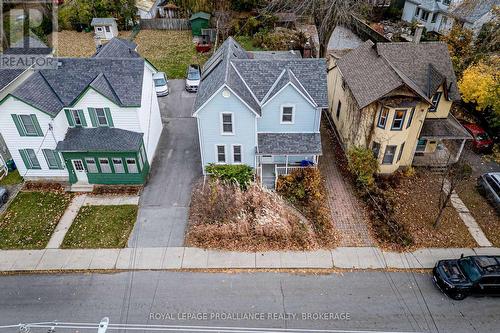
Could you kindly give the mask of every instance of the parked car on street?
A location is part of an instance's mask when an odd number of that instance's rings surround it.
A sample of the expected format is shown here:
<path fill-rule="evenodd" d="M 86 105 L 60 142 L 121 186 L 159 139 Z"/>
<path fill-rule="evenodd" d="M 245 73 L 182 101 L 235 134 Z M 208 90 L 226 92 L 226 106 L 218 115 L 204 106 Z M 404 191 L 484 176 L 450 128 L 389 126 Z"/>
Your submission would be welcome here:
<path fill-rule="evenodd" d="M 8 192 L 6 188 L 2 187 L 0 187 L 0 207 L 7 203 L 8 199 Z"/>
<path fill-rule="evenodd" d="M 492 172 L 481 175 L 478 179 L 478 184 L 479 190 L 492 204 L 497 210 L 500 215 L 500 172 Z"/>
<path fill-rule="evenodd" d="M 476 124 L 467 122 L 461 123 L 465 129 L 473 136 L 472 144 L 475 151 L 480 152 L 490 152 L 493 147 L 494 141 L 483 128 Z"/>
<path fill-rule="evenodd" d="M 189 66 L 187 70 L 185 87 L 188 92 L 197 92 L 201 79 L 200 65 L 193 64 Z"/>
<path fill-rule="evenodd" d="M 456 300 L 461 300 L 470 295 L 489 295 L 500 296 L 500 256 L 463 256 L 459 259 L 451 259 L 441 260 L 437 262 L 433 270 L 433 281 L 440 290 L 448 296 Z"/>
<path fill-rule="evenodd" d="M 153 78 L 155 86 L 156 93 L 158 97 L 165 96 L 169 94 L 168 81 L 166 76 L 164 72 L 157 72 L 157 73 L 153 75 Z"/>

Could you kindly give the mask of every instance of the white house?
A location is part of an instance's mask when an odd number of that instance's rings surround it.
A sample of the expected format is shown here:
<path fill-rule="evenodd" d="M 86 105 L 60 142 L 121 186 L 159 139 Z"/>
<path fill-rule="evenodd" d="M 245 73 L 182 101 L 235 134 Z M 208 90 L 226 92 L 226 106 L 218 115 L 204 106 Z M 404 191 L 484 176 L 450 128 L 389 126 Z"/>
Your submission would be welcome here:
<path fill-rule="evenodd" d="M 151 19 L 156 18 L 159 12 L 159 4 L 164 1 L 162 0 L 137 0 L 136 3 L 137 11 L 137 15 L 142 19 Z"/>
<path fill-rule="evenodd" d="M 458 5 L 452 12 L 452 15 L 456 23 L 467 29 L 472 30 L 474 37 L 478 35 L 483 25 L 495 19 L 494 8 L 500 8 L 500 0 L 467 0 Z"/>
<path fill-rule="evenodd" d="M 115 18 L 93 18 L 91 22 L 91 26 L 94 27 L 95 37 L 101 40 L 110 40 L 115 37 L 118 37 L 118 29 L 117 24 Z"/>
<path fill-rule="evenodd" d="M 449 31 L 453 24 L 453 20 L 451 16 L 451 11 L 463 0 L 406 0 L 403 10 L 402 20 L 410 23 L 415 21 L 424 25 L 427 31 L 442 33 Z"/>
<path fill-rule="evenodd" d="M 144 184 L 162 131 L 160 112 L 152 77 L 156 70 L 136 53 L 134 43 L 114 38 L 90 58 L 61 58 L 57 69 L 36 70 L 27 78 L 0 100 L 0 131 L 21 174 L 26 180 L 46 180 L 67 181 L 77 187 L 95 184 Z"/>

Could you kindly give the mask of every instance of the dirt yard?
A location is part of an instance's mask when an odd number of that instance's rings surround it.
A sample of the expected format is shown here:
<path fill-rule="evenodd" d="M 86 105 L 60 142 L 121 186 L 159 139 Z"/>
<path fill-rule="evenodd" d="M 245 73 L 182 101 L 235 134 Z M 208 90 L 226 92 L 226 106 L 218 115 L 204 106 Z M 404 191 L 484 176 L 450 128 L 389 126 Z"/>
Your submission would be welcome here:
<path fill-rule="evenodd" d="M 79 32 L 67 30 L 62 31 L 57 33 L 57 44 L 55 45 L 56 55 L 60 57 L 89 57 L 93 55 L 96 51 L 96 47 L 93 36 L 94 36 L 93 32 L 88 33 L 84 32 Z M 125 38 L 129 38 L 131 31 L 126 31 L 124 32 L 120 32 L 120 37 Z"/>

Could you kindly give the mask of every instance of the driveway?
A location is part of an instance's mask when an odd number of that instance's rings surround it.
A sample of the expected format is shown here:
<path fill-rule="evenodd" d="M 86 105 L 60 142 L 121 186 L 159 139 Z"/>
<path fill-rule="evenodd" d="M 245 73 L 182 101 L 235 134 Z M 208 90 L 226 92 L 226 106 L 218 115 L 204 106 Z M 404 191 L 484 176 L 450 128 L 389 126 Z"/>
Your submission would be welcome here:
<path fill-rule="evenodd" d="M 152 166 L 149 180 L 142 193 L 137 222 L 129 240 L 129 247 L 168 247 L 182 246 L 184 242 L 184 235 L 187 224 L 190 199 L 193 183 L 202 175 L 197 127 L 195 119 L 191 117 L 192 108 L 196 95 L 188 93 L 184 90 L 184 80 L 169 80 L 170 95 L 159 99 L 162 120 L 164 127 Z"/>
<path fill-rule="evenodd" d="M 463 155 L 463 159 L 468 163 L 469 163 L 473 170 L 473 177 L 476 178 L 485 173 L 492 172 L 500 172 L 500 165 L 494 161 L 490 161 L 485 159 L 481 154 L 477 153 L 472 150 L 472 145 L 469 141 L 464 148 Z"/>

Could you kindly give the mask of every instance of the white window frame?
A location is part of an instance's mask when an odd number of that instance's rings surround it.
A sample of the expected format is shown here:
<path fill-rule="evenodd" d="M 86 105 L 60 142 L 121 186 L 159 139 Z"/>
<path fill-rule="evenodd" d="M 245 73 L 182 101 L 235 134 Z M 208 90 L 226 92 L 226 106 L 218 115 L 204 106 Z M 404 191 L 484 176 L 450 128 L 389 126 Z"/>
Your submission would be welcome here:
<path fill-rule="evenodd" d="M 24 130 L 24 134 L 25 132 L 27 136 L 38 136 L 38 132 L 35 124 L 33 120 L 29 114 L 20 114 L 18 117 L 21 124 Z M 34 133 L 30 132 L 28 132 L 26 127 L 25 122 L 23 119 L 23 117 L 27 117 L 28 121 L 31 122 L 31 126 L 33 127 Z"/>
<path fill-rule="evenodd" d="M 135 157 L 126 157 L 125 159 L 125 163 L 127 167 L 128 173 L 132 174 L 136 174 L 139 173 L 139 169 Z M 136 170 L 132 170 L 128 167 L 131 165 L 133 165 L 135 169 Z M 129 161 L 133 161 L 133 163 L 128 163 Z"/>
<path fill-rule="evenodd" d="M 102 32 L 103 31 L 102 27 L 96 27 L 96 31 L 98 32 Z"/>
<path fill-rule="evenodd" d="M 73 118 L 74 127 L 82 127 L 83 125 L 83 123 L 79 113 L 77 112 L 80 110 L 76 109 L 69 109 L 71 113 L 72 118 Z M 81 123 L 77 123 L 77 118 L 80 122 Z"/>
<path fill-rule="evenodd" d="M 101 157 L 102 158 L 98 158 L 99 166 L 102 174 L 103 173 L 109 173 L 109 174 L 113 173 L 111 166 L 111 162 L 110 162 L 109 158 Z M 108 162 L 104 164 L 107 165 L 109 169 L 109 171 L 104 171 L 102 165 L 102 160 L 106 160 Z"/>
<path fill-rule="evenodd" d="M 93 157 L 86 157 L 85 159 L 85 163 L 87 166 L 87 172 L 90 173 L 99 173 L 99 168 L 98 170 L 96 159 Z M 89 162 L 89 161 L 93 161 L 93 163 L 90 163 L 90 165 L 93 165 L 93 167 L 89 167 Z M 91 169 L 94 168 L 96 169 Z"/>
<path fill-rule="evenodd" d="M 216 164 L 227 164 L 227 153 L 226 144 L 216 144 L 215 147 L 215 158 Z M 219 156 L 218 147 L 222 147 L 220 146 L 224 147 L 224 162 L 220 162 L 219 160 Z"/>
<path fill-rule="evenodd" d="M 295 105 L 291 104 L 283 104 L 282 106 L 281 104 L 280 119 L 280 124 L 294 124 L 295 118 Z M 292 110 L 292 119 L 289 123 L 289 121 L 283 121 L 284 109 L 285 108 L 291 108 Z"/>
<path fill-rule="evenodd" d="M 125 167 L 123 161 L 124 160 L 120 157 L 112 157 L 111 160 L 113 164 L 113 168 L 115 173 L 118 174 L 124 174 L 125 172 Z M 117 169 L 116 165 L 121 166 L 121 167 Z"/>
<path fill-rule="evenodd" d="M 103 126 L 109 126 L 109 122 L 106 113 L 105 108 L 94 108 L 96 117 L 97 125 L 98 127 Z M 102 110 L 104 118 L 106 122 L 105 124 L 102 124 L 99 119 L 98 110 Z"/>
<path fill-rule="evenodd" d="M 221 135 L 235 135 L 235 127 L 234 116 L 233 112 L 221 112 L 220 115 L 220 131 Z M 230 115 L 231 117 L 231 125 L 232 131 L 230 132 L 225 132 L 224 129 L 224 123 L 223 121 L 224 115 Z"/>
<path fill-rule="evenodd" d="M 243 145 L 239 144 L 233 144 L 231 145 L 232 149 L 232 160 L 233 164 L 242 164 L 243 162 Z M 236 162 L 234 156 L 235 156 L 235 152 L 234 149 L 236 146 L 240 147 L 240 162 Z"/>

